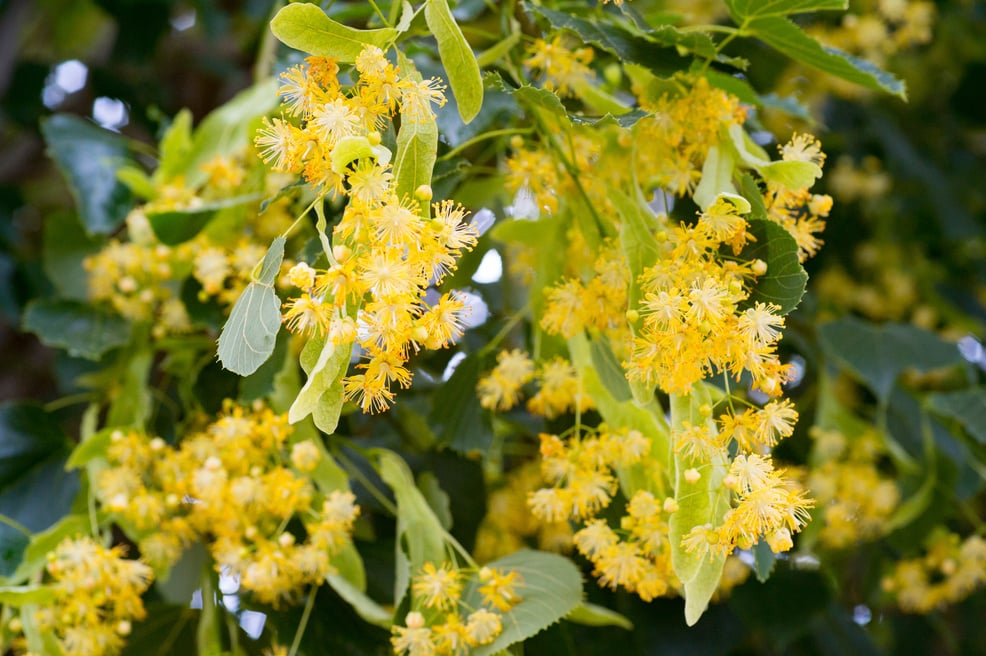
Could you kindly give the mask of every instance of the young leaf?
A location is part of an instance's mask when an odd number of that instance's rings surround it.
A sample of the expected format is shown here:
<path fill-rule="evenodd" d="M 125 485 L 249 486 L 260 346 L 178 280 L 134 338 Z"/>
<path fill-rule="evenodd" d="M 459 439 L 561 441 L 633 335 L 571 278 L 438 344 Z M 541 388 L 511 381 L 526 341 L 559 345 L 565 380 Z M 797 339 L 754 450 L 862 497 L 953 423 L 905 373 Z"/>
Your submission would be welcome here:
<path fill-rule="evenodd" d="M 451 12 L 447 0 L 427 0 L 425 6 L 425 16 L 427 24 L 437 40 L 440 57 L 458 106 L 459 113 L 464 123 L 468 124 L 480 111 L 483 99 L 483 84 L 478 63 L 469 44 L 464 37 Z"/>
<path fill-rule="evenodd" d="M 330 435 L 335 429 L 335 425 L 328 426 L 337 422 L 343 399 L 341 379 L 345 374 L 351 352 L 351 345 L 336 345 L 329 340 L 309 340 L 310 344 L 323 343 L 321 351 L 313 366 L 307 367 L 308 379 L 289 410 L 288 417 L 290 423 L 297 423 L 312 413 L 318 413 L 320 408 L 326 405 L 330 406 L 321 415 L 316 414 L 316 424 L 322 423 L 332 429 L 327 431 Z M 326 429 L 319 425 L 320 430 Z"/>
<path fill-rule="evenodd" d="M 538 633 L 568 615 L 582 603 L 582 579 L 578 568 L 569 560 L 559 555 L 526 550 L 522 550 L 488 564 L 488 566 L 504 572 L 517 571 L 521 582 L 515 587 L 522 600 L 507 613 L 502 620 L 503 630 L 492 643 L 474 648 L 470 653 L 474 656 L 491 656 Z M 468 608 L 479 608 L 482 604 L 478 580 L 472 578 L 462 596 Z"/>
<path fill-rule="evenodd" d="M 799 261 L 797 243 L 787 230 L 778 224 L 767 219 L 749 219 L 747 232 L 757 239 L 747 244 L 739 256 L 748 262 L 758 258 L 767 264 L 767 272 L 757 279 L 746 304 L 751 306 L 756 302 L 773 303 L 780 306 L 779 314 L 786 315 L 798 306 L 805 292 L 808 275 Z"/>
<path fill-rule="evenodd" d="M 41 122 L 41 128 L 50 156 L 54 159 L 65 178 L 78 207 L 80 217 L 88 234 L 110 234 L 120 226 L 133 204 L 132 196 L 127 187 L 118 180 L 116 173 L 122 166 L 133 165 L 127 154 L 126 139 L 76 116 L 57 114 Z"/>
<path fill-rule="evenodd" d="M 159 148 L 160 154 L 159 165 L 154 174 L 154 180 L 165 181 L 170 180 L 181 173 L 186 159 L 192 148 L 192 112 L 187 109 L 182 109 L 175 116 L 161 140 Z"/>
<path fill-rule="evenodd" d="M 385 50 L 395 40 L 399 33 L 397 29 L 385 28 L 366 30 L 355 29 L 341 24 L 330 18 L 317 4 L 297 3 L 282 7 L 270 22 L 271 32 L 284 44 L 294 49 L 314 55 L 333 58 L 345 63 L 353 63 L 366 45 L 373 45 Z"/>
<path fill-rule="evenodd" d="M 632 622 L 623 615 L 608 608 L 587 602 L 585 601 L 564 617 L 567 621 L 586 626 L 616 626 L 632 632 L 634 627 Z"/>
<path fill-rule="evenodd" d="M 420 185 L 431 185 L 433 169 L 437 155 L 438 137 L 438 129 L 435 118 L 415 121 L 402 120 L 398 134 L 396 152 L 394 160 L 394 176 L 396 191 L 399 198 L 413 195 Z M 399 59 L 402 71 L 417 81 L 421 80 L 420 74 L 415 70 L 412 62 L 399 53 Z M 428 207 L 427 203 L 422 203 L 422 210 L 427 213 Z"/>
<path fill-rule="evenodd" d="M 776 15 L 752 19 L 746 23 L 746 31 L 789 57 L 807 65 L 872 90 L 889 92 L 906 101 L 906 90 L 904 82 L 864 60 L 855 57 L 835 48 L 825 47 L 788 19 Z"/>
<path fill-rule="evenodd" d="M 693 626 L 705 611 L 721 577 L 726 556 L 686 551 L 681 540 L 694 528 L 708 524 L 719 527 L 729 506 L 728 494 L 722 484 L 726 471 L 722 455 L 709 462 L 704 462 L 683 453 L 674 453 L 676 475 L 675 498 L 679 507 L 671 516 L 669 523 L 672 561 L 673 570 L 683 584 L 684 590 L 686 624 Z M 685 420 L 697 426 L 710 419 L 704 418 L 697 408 L 711 401 L 710 392 L 703 383 L 694 385 L 689 395 L 670 395 L 672 428 L 680 430 Z M 684 473 L 693 467 L 702 475 L 696 482 L 689 482 Z"/>
<path fill-rule="evenodd" d="M 28 304 L 23 319 L 23 330 L 36 334 L 46 346 L 66 349 L 71 356 L 97 360 L 106 352 L 129 342 L 131 334 L 131 324 L 121 317 L 89 304 L 72 301 L 53 299 L 35 299 Z"/>
<path fill-rule="evenodd" d="M 395 595 L 394 607 L 399 607 L 408 587 L 412 575 L 417 574 L 427 562 L 440 563 L 447 559 L 441 523 L 434 514 L 424 497 L 415 485 L 412 474 L 406 463 L 396 454 L 384 449 L 376 449 L 380 476 L 393 491 L 398 506 Z"/>
<path fill-rule="evenodd" d="M 251 282 L 237 301 L 221 333 L 218 344 L 218 355 L 223 367 L 242 376 L 250 375 L 258 369 L 273 352 L 281 322 L 280 302 L 273 288 L 256 282 Z"/>
<path fill-rule="evenodd" d="M 721 150 L 716 146 L 711 146 L 703 166 L 701 178 L 692 197 L 702 210 L 706 210 L 720 193 L 737 193 L 731 181 L 735 162 L 732 153 L 728 148 Z"/>
<path fill-rule="evenodd" d="M 333 590 L 342 597 L 364 621 L 388 630 L 392 624 L 392 614 L 377 603 L 364 592 L 357 588 L 344 578 L 336 574 L 331 574 L 326 577 L 326 581 Z"/>

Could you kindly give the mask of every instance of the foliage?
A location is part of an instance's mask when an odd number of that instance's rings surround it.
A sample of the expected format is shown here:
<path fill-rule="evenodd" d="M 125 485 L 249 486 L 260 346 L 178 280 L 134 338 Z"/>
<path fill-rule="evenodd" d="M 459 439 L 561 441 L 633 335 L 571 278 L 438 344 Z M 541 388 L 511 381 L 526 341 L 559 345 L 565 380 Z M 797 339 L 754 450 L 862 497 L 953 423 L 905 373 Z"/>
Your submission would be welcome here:
<path fill-rule="evenodd" d="M 986 574 L 983 514 L 986 423 L 982 234 L 975 133 L 983 128 L 974 77 L 986 58 L 975 32 L 984 19 L 963 3 L 802 0 L 687 2 L 480 2 L 252 3 L 234 15 L 205 0 L 190 14 L 164 0 L 137 16 L 126 3 L 44 3 L 3 17 L 30 23 L 3 109 L 19 137 L 45 144 L 49 169 L 20 180 L 2 206 L 43 219 L 35 243 L 10 227 L 0 234 L 0 306 L 25 341 L 52 365 L 11 366 L 21 400 L 0 404 L 0 651 L 14 653 L 370 654 L 641 653 L 679 649 L 697 653 L 976 653 Z M 186 98 L 136 81 L 167 79 L 153 51 L 223 36 L 241 49 L 222 97 Z M 61 76 L 83 66 L 82 89 L 126 99 L 132 123 L 85 120 Z M 950 118 L 930 127 L 920 118 L 932 110 Z M 38 61 L 57 64 L 45 83 Z"/>

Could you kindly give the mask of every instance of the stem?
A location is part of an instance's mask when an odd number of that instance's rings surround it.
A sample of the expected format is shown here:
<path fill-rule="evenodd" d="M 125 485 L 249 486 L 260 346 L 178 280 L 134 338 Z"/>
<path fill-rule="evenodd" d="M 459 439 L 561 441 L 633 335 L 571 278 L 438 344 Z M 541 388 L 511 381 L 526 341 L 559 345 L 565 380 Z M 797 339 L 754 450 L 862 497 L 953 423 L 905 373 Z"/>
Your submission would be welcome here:
<path fill-rule="evenodd" d="M 512 315 L 497 334 L 485 345 L 477 352 L 477 355 L 483 356 L 493 351 L 499 344 L 520 321 L 525 316 L 530 306 L 526 305 Z"/>
<path fill-rule="evenodd" d="M 69 406 L 85 402 L 91 400 L 94 395 L 88 392 L 86 393 L 80 393 L 63 397 L 52 401 L 44 405 L 45 412 L 53 412 Z"/>
<path fill-rule="evenodd" d="M 287 656 L 296 656 L 305 630 L 313 608 L 318 586 L 312 585 L 309 592 L 305 607 L 291 646 Z"/>
<path fill-rule="evenodd" d="M 324 199 L 324 195 L 318 195 L 297 217 L 294 221 L 280 236 L 286 239 L 297 226 L 300 222 L 316 205 L 320 201 Z"/>
<path fill-rule="evenodd" d="M 32 537 L 32 532 L 23 525 L 15 520 L 5 515 L 0 514 L 0 524 L 4 524 L 18 531 L 28 538 Z"/>
<path fill-rule="evenodd" d="M 277 41 L 270 29 L 266 29 L 263 36 L 257 58 L 254 64 L 253 73 L 253 78 L 256 83 L 273 75 L 274 66 L 276 59 Z M 270 14 L 271 20 L 284 4 L 284 0 L 277 0 L 273 5 Z"/>
<path fill-rule="evenodd" d="M 392 27 L 391 23 L 388 19 L 382 12 L 374 0 L 369 0 L 370 4 L 377 15 L 379 17 L 386 27 Z M 393 10 L 393 6 L 398 3 L 394 2 L 391 6 Z"/>
<path fill-rule="evenodd" d="M 381 505 L 386 511 L 396 517 L 398 513 L 397 507 L 367 477 L 352 462 L 340 449 L 333 449 L 333 454 L 350 474 L 355 479 L 364 486 L 367 490 Z"/>
<path fill-rule="evenodd" d="M 506 129 L 494 130 L 476 136 L 468 140 L 457 146 L 438 158 L 438 161 L 445 161 L 457 155 L 468 147 L 485 140 L 502 136 L 516 134 L 530 134 L 534 130 L 531 128 L 504 128 Z"/>

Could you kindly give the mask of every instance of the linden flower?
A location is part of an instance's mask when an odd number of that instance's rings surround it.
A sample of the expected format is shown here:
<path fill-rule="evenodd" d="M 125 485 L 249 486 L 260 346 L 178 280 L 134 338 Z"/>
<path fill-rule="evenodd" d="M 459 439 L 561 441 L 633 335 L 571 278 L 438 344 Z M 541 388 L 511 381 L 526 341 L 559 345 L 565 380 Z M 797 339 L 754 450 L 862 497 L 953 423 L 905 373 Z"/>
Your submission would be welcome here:
<path fill-rule="evenodd" d="M 467 619 L 466 631 L 469 637 L 470 641 L 474 644 L 482 645 L 491 643 L 502 631 L 502 624 L 500 615 L 481 608 L 469 615 Z"/>
<path fill-rule="evenodd" d="M 284 305 L 290 309 L 283 314 L 283 320 L 290 331 L 309 336 L 325 333 L 331 319 L 332 306 L 323 303 L 317 298 L 313 298 L 309 293 L 304 293 L 299 297 L 292 300 Z"/>
<path fill-rule="evenodd" d="M 484 583 L 479 587 L 479 591 L 483 598 L 484 604 L 490 605 L 505 613 L 522 599 L 514 590 L 517 585 L 522 585 L 522 580 L 518 572 L 514 571 L 507 573 L 498 572 L 495 568 L 483 567 L 479 573 L 479 580 Z"/>
<path fill-rule="evenodd" d="M 445 564 L 436 569 L 435 565 L 430 562 L 425 564 L 412 584 L 412 592 L 417 596 L 422 598 L 426 607 L 444 611 L 455 607 L 461 595 L 462 588 L 459 571 L 455 568 L 447 569 Z"/>
<path fill-rule="evenodd" d="M 405 621 L 406 627 L 396 626 L 392 627 L 393 636 L 391 638 L 391 643 L 396 654 L 400 655 L 407 654 L 407 656 L 432 656 L 435 652 L 435 645 L 433 641 L 431 629 L 426 626 L 423 615 L 415 610 L 407 614 Z"/>
<path fill-rule="evenodd" d="M 427 80 L 415 81 L 407 79 L 402 80 L 400 85 L 401 97 L 400 101 L 402 118 L 413 123 L 422 123 L 434 119 L 435 115 L 431 109 L 432 102 L 442 108 L 447 103 L 444 93 L 445 87 L 436 77 Z"/>

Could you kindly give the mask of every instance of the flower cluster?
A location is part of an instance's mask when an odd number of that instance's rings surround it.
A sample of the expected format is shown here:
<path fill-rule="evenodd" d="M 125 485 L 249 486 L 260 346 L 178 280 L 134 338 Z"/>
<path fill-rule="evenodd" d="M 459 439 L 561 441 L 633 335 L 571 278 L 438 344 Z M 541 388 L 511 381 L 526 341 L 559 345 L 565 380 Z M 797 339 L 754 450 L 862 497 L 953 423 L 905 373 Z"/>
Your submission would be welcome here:
<path fill-rule="evenodd" d="M 479 606 L 465 603 L 463 598 L 467 572 L 447 562 L 437 566 L 429 561 L 414 578 L 411 585 L 413 610 L 405 616 L 405 626 L 394 626 L 391 641 L 395 654 L 412 656 L 437 655 L 453 656 L 465 653 L 471 648 L 491 643 L 503 630 L 502 613 L 507 613 L 523 599 L 517 589 L 523 589 L 524 583 L 518 571 L 504 571 L 489 567 L 480 567 L 469 587 L 474 588 Z"/>
<path fill-rule="evenodd" d="M 878 466 L 881 459 L 886 453 L 878 434 L 873 430 L 849 439 L 842 432 L 813 427 L 810 433 L 815 442 L 805 482 L 815 498 L 822 512 L 819 539 L 823 545 L 834 548 L 845 548 L 863 541 L 875 539 L 884 533 L 889 519 L 899 502 L 900 493 L 893 479 L 882 474 Z"/>
<path fill-rule="evenodd" d="M 537 38 L 528 50 L 529 57 L 524 64 L 532 70 L 541 71 L 545 77 L 544 88 L 555 91 L 562 96 L 575 95 L 578 90 L 583 88 L 595 77 L 589 65 L 595 56 L 592 47 L 573 49 L 566 44 L 564 35 L 558 33 L 550 42 Z"/>
<path fill-rule="evenodd" d="M 136 432 L 114 431 L 106 456 L 111 466 L 101 472 L 95 482 L 98 498 L 137 543 L 149 564 L 162 571 L 174 563 L 192 541 L 206 542 L 219 570 L 239 577 L 241 585 L 263 602 L 274 604 L 294 600 L 305 584 L 320 582 L 334 570 L 330 560 L 348 544 L 358 509 L 350 492 L 337 490 L 320 495 L 306 474 L 316 469 L 323 456 L 318 446 L 309 440 L 288 444 L 292 429 L 285 417 L 262 407 L 251 410 L 228 404 L 224 415 L 202 431 L 188 436 L 176 450 L 159 437 L 149 438 Z M 287 526 L 294 517 L 302 521 L 304 536 Z"/>
<path fill-rule="evenodd" d="M 575 368 L 567 359 L 557 356 L 536 366 L 526 352 L 516 349 L 511 351 L 503 351 L 498 354 L 496 367 L 478 381 L 477 390 L 481 406 L 496 412 L 503 412 L 511 409 L 519 402 L 523 394 L 523 386 L 534 380 L 539 390 L 528 400 L 527 409 L 533 414 L 551 419 L 570 411 L 582 412 L 594 407 L 592 399 L 581 390 L 581 381 Z"/>
<path fill-rule="evenodd" d="M 99 656 L 119 653 L 132 629 L 132 622 L 144 619 L 146 613 L 141 596 L 148 587 L 153 577 L 151 568 L 140 561 L 124 558 L 124 547 L 105 548 L 90 537 L 65 538 L 48 555 L 46 570 L 51 580 L 50 587 L 54 589 L 54 600 L 37 608 L 35 618 L 38 630 L 53 636 L 63 653 Z"/>
<path fill-rule="evenodd" d="M 883 579 L 882 586 L 885 591 L 894 595 L 900 608 L 906 612 L 925 613 L 962 600 L 986 583 L 986 540 L 976 534 L 963 539 L 958 535 L 943 530 L 933 535 L 929 542 L 927 551 L 922 557 L 899 561 L 891 574 Z"/>
<path fill-rule="evenodd" d="M 284 322 L 291 331 L 304 335 L 325 337 L 341 349 L 358 343 L 367 361 L 343 381 L 346 398 L 355 401 L 365 413 L 386 410 L 395 399 L 391 386 L 409 387 L 412 375 L 405 365 L 413 351 L 445 348 L 463 334 L 465 303 L 452 291 L 428 302 L 425 294 L 455 269 L 461 253 L 476 245 L 476 230 L 464 222 L 466 210 L 450 201 L 433 204 L 434 217 L 429 217 L 430 188 L 424 187 L 400 195 L 389 162 L 391 152 L 382 146 L 380 132 L 399 106 L 401 120 L 410 124 L 434 120 L 429 103 L 445 101 L 437 80 L 420 81 L 412 72 L 402 76 L 380 49 L 368 45 L 354 63 L 359 80 L 346 90 L 337 78 L 338 68 L 333 60 L 315 57 L 283 74 L 281 93 L 288 116 L 268 121 L 255 140 L 263 159 L 276 170 L 299 174 L 321 195 L 346 195 L 349 200 L 333 233 L 333 247 L 326 252 L 330 266 L 319 270 L 302 263 L 291 270 L 288 279 L 302 293 L 285 303 Z"/>

